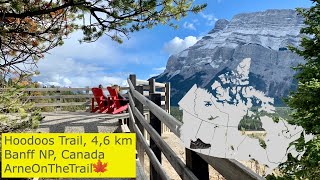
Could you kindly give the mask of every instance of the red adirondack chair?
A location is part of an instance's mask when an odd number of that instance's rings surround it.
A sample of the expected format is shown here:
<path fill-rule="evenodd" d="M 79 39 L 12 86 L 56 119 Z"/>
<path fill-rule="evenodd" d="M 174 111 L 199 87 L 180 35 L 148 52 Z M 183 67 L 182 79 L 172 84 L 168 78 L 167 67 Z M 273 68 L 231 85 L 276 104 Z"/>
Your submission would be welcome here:
<path fill-rule="evenodd" d="M 106 99 L 101 88 L 94 88 L 90 89 L 92 90 L 94 97 L 95 98 L 92 98 L 91 112 L 95 112 L 104 113 L 111 112 L 111 107 L 110 107 L 112 103 L 110 98 L 109 97 Z M 95 108 L 94 101 L 96 101 L 98 106 L 96 107 Z M 107 102 L 107 105 L 105 105 L 105 102 Z"/>
<path fill-rule="evenodd" d="M 120 101 L 124 99 L 119 99 L 118 96 L 118 92 L 114 89 L 111 87 L 107 87 L 108 90 L 111 98 L 112 103 L 113 102 L 111 106 L 111 110 L 112 112 L 110 113 L 115 114 L 117 114 L 122 112 L 128 109 L 128 104 L 121 106 Z"/>

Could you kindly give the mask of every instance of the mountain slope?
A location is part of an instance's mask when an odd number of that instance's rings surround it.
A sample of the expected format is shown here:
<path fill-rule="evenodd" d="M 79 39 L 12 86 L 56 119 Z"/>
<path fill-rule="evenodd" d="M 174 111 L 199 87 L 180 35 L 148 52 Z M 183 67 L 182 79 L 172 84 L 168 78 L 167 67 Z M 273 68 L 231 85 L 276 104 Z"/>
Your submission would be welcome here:
<path fill-rule="evenodd" d="M 302 58 L 287 49 L 288 45 L 298 46 L 301 37 L 300 30 L 304 25 L 302 17 L 298 15 L 294 10 L 268 10 L 263 12 L 247 13 L 239 14 L 233 17 L 231 21 L 222 19 L 217 21 L 214 28 L 210 32 L 194 45 L 183 51 L 170 57 L 167 63 L 166 70 L 155 79 L 161 82 L 167 81 L 171 82 L 172 92 L 172 105 L 176 105 L 189 89 L 195 84 L 200 87 L 210 90 L 212 83 L 222 74 L 229 73 L 236 68 L 243 59 L 247 58 L 251 58 L 251 66 L 249 72 L 249 84 L 259 90 L 264 92 L 267 96 L 275 98 L 275 105 L 281 105 L 281 97 L 288 95 L 289 91 L 297 86 L 293 78 L 295 71 L 290 68 L 304 62 Z"/>

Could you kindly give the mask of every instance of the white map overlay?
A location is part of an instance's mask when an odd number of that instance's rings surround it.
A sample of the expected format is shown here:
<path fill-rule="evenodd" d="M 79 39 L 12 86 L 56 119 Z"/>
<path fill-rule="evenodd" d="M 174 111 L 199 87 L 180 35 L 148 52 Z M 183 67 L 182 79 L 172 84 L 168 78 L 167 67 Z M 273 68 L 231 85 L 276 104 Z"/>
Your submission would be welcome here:
<path fill-rule="evenodd" d="M 262 102 L 261 107 L 257 110 L 260 112 L 263 110 L 270 113 L 275 112 L 274 102 L 273 98 L 268 97 L 262 92 L 249 85 L 249 71 L 251 62 L 251 58 L 246 58 L 238 65 L 236 69 L 231 72 L 219 76 L 221 82 L 215 81 L 212 85 L 212 89 L 216 91 L 216 97 L 209 91 L 198 87 L 194 85 L 181 100 L 178 104 L 183 111 L 183 124 L 180 129 L 181 139 L 188 149 L 190 146 L 191 140 L 195 142 L 198 138 L 205 143 L 211 144 L 211 147 L 206 149 L 193 149 L 193 150 L 207 155 L 224 158 L 228 158 L 245 161 L 254 159 L 260 164 L 266 165 L 268 174 L 282 162 L 287 159 L 287 153 L 291 152 L 293 155 L 297 155 L 294 149 L 288 149 L 289 143 L 298 138 L 303 131 L 302 127 L 290 125 L 284 120 L 280 118 L 278 123 L 274 122 L 270 116 L 261 116 L 262 127 L 265 131 L 256 131 L 262 138 L 266 146 L 264 147 L 260 146 L 259 138 L 255 138 L 238 129 L 238 125 L 241 119 L 248 113 L 249 117 L 253 113 L 250 109 L 257 100 Z M 232 83 L 232 86 L 227 87 L 223 85 Z M 312 138 L 305 135 L 306 139 Z M 233 99 L 234 104 L 229 103 Z M 235 97 L 237 98 L 232 98 L 230 94 Z M 256 97 L 252 100 L 250 97 Z M 247 99 L 246 103 L 243 99 Z"/>

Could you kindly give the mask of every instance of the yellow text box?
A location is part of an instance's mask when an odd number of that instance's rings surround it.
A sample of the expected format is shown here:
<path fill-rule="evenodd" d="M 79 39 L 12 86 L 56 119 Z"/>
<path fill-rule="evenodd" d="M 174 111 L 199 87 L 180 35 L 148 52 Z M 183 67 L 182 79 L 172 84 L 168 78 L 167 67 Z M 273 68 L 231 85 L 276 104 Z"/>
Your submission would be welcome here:
<path fill-rule="evenodd" d="M 2 178 L 10 178 L 14 177 L 18 178 L 43 177 L 62 178 L 66 177 L 81 178 L 136 178 L 136 137 L 134 133 L 2 133 Z"/>

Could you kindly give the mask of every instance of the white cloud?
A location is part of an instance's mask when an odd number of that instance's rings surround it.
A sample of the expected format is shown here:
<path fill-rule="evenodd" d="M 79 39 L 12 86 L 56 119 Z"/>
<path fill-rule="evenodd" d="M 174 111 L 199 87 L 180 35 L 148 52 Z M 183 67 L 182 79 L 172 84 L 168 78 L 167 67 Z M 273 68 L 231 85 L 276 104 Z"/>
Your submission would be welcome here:
<path fill-rule="evenodd" d="M 152 77 L 157 76 L 161 73 L 167 68 L 165 67 L 158 67 L 160 68 L 155 68 L 151 69 L 155 72 L 154 73 L 149 75 L 149 77 Z"/>
<path fill-rule="evenodd" d="M 195 43 L 201 39 L 193 36 L 189 36 L 183 39 L 176 37 L 170 41 L 164 44 L 164 51 L 171 55 L 174 54 L 178 53 L 191 46 L 195 44 Z"/>
<path fill-rule="evenodd" d="M 44 85 L 52 85 L 66 87 L 72 87 L 97 86 L 101 84 L 105 86 L 113 84 L 125 85 L 130 72 L 119 73 L 124 69 L 129 69 L 130 65 L 146 65 L 151 66 L 149 70 L 153 69 L 151 65 L 155 62 L 149 60 L 155 57 L 154 53 L 135 50 L 143 43 L 151 41 L 147 37 L 148 35 L 135 36 L 129 40 L 125 39 L 125 43 L 120 45 L 117 43 L 112 41 L 108 36 L 104 36 L 95 42 L 91 43 L 84 43 L 80 44 L 79 41 L 83 36 L 82 30 L 70 34 L 69 38 L 64 40 L 64 45 L 53 49 L 49 53 L 51 54 L 45 54 L 45 58 L 40 60 L 37 65 L 40 72 L 40 75 L 33 77 L 33 80 L 41 82 Z M 188 38 L 182 39 L 183 43 L 179 45 L 184 49 L 195 43 L 192 37 L 186 37 Z M 152 74 L 160 73 L 165 69 L 155 68 L 152 72 L 138 72 L 148 77 L 149 73 Z M 89 21 L 87 17 L 85 21 Z"/>
<path fill-rule="evenodd" d="M 158 68 L 153 68 L 153 70 L 158 71 L 163 71 L 167 68 L 165 67 L 160 67 Z"/>
<path fill-rule="evenodd" d="M 85 63 L 89 63 L 93 62 L 102 66 L 117 67 L 118 65 L 139 64 L 146 64 L 145 58 L 145 54 L 141 54 L 133 52 L 129 53 L 128 54 L 127 49 L 132 49 L 137 47 L 137 44 L 139 44 L 141 39 L 136 37 L 129 40 L 125 39 L 125 43 L 121 44 L 113 41 L 107 36 L 105 35 L 99 39 L 95 42 L 89 43 L 84 43 L 80 44 L 78 40 L 80 40 L 83 36 L 82 31 L 77 31 L 72 33 L 69 38 L 64 40 L 64 44 L 49 51 L 52 56 L 61 58 L 65 59 L 68 58 L 72 58 L 78 61 Z M 44 58 L 50 58 L 47 54 Z M 145 38 L 143 41 L 147 41 Z"/>
<path fill-rule="evenodd" d="M 92 87 L 101 84 L 105 86 L 113 84 L 125 85 L 126 78 L 129 76 L 125 73 L 121 73 L 108 74 L 104 73 L 105 68 L 103 68 L 91 63 L 84 63 L 78 62 L 71 58 L 64 59 L 60 58 L 51 57 L 47 59 L 40 61 L 38 65 L 40 70 L 40 75 L 34 78 L 35 81 L 40 81 L 44 85 L 52 85 L 64 87 L 83 87 L 88 86 Z"/>
<path fill-rule="evenodd" d="M 219 18 L 217 18 L 212 14 L 207 14 L 201 13 L 201 16 L 208 21 L 207 22 L 206 24 L 209 26 L 213 26 L 218 19 Z"/>
<path fill-rule="evenodd" d="M 110 70 L 118 71 L 114 69 L 125 67 L 131 64 L 140 64 L 151 63 L 149 62 L 145 62 L 145 55 L 130 53 L 126 53 L 126 49 L 131 47 L 123 47 L 115 42 L 113 42 L 107 37 L 102 37 L 94 43 L 83 43 L 81 44 L 77 41 L 83 37 L 82 32 L 78 31 L 70 35 L 70 38 L 65 40 L 64 45 L 53 49 L 49 52 L 51 54 L 46 54 L 44 59 L 41 59 L 38 64 L 40 75 L 33 78 L 36 81 L 40 81 L 44 85 L 52 85 L 66 87 L 72 87 L 97 86 L 101 84 L 105 86 L 113 84 L 125 85 L 129 73 L 104 73 Z"/>
<path fill-rule="evenodd" d="M 149 76 L 150 78 L 153 77 L 160 75 L 158 74 L 150 74 Z"/>
<path fill-rule="evenodd" d="M 82 31 L 78 31 L 71 34 L 69 38 L 64 40 L 64 45 L 53 49 L 45 57 L 45 59 L 40 60 L 38 64 L 40 75 L 34 78 L 35 81 L 39 81 L 44 85 L 52 85 L 64 87 L 83 87 L 88 86 L 92 87 L 100 85 L 106 86 L 114 84 L 125 85 L 129 73 L 105 73 L 109 70 L 120 65 L 126 65 L 134 63 L 139 63 L 137 60 L 122 52 L 120 45 L 105 36 L 92 43 L 84 43 L 80 44 L 79 41 L 83 36 Z M 88 24 L 90 19 L 88 15 L 85 15 L 86 24 Z M 82 20 L 77 22 L 82 24 Z"/>
<path fill-rule="evenodd" d="M 193 23 L 184 22 L 183 26 L 185 29 L 196 30 L 196 29 Z"/>
<path fill-rule="evenodd" d="M 198 24 L 200 24 L 198 22 L 200 21 L 197 19 L 193 19 L 192 22 Z"/>
<path fill-rule="evenodd" d="M 71 80 L 67 78 L 63 78 L 63 84 L 66 86 L 71 86 L 72 85 L 72 81 Z"/>
<path fill-rule="evenodd" d="M 98 63 L 97 61 L 100 61 L 100 63 L 113 65 L 119 63 L 118 59 L 121 58 L 125 59 L 121 54 L 117 48 L 112 44 L 115 43 L 110 41 L 101 39 L 93 43 L 83 43 L 81 44 L 78 42 L 83 36 L 81 31 L 78 31 L 71 34 L 70 38 L 64 40 L 64 45 L 55 48 L 50 51 L 50 54 L 52 54 L 52 56 L 63 58 L 73 58 L 79 60 L 77 59 L 84 61 L 90 61 L 90 62 L 94 61 Z"/>

